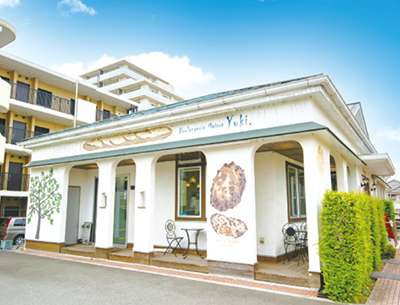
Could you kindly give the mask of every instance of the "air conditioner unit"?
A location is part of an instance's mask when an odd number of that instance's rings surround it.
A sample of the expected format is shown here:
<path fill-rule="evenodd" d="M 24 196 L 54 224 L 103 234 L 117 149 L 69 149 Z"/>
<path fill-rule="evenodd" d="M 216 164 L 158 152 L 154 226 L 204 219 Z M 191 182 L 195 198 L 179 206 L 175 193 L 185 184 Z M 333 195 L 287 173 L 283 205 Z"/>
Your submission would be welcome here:
<path fill-rule="evenodd" d="M 92 223 L 90 222 L 83 222 L 85 223 L 81 226 L 82 228 L 82 244 L 90 244 L 90 240 L 92 227 Z"/>

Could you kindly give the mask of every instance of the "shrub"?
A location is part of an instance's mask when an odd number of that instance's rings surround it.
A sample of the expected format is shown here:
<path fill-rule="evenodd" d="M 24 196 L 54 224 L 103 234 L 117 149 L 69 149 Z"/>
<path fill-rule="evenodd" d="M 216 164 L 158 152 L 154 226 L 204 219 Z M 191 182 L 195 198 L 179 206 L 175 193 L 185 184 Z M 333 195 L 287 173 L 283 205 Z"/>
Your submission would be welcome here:
<path fill-rule="evenodd" d="M 365 246 L 369 252 L 368 244 L 369 236 L 363 233 L 366 229 L 366 223 L 363 219 L 363 213 L 360 206 L 361 197 L 354 193 L 336 193 L 332 191 L 328 191 L 325 195 L 323 202 L 323 208 L 321 214 L 321 222 L 320 255 L 323 265 L 322 269 L 325 279 L 325 291 L 332 300 L 343 302 L 349 302 L 358 303 L 364 300 L 363 292 L 371 282 L 365 271 L 368 267 L 368 259 L 366 253 Z"/>
<path fill-rule="evenodd" d="M 385 209 L 384 213 L 389 215 L 390 220 L 395 221 L 395 210 L 393 201 L 389 200 L 382 200 L 384 204 L 385 208 Z"/>
<path fill-rule="evenodd" d="M 327 191 L 322 202 L 323 207 L 321 213 L 319 250 L 325 282 L 325 292 L 330 299 L 341 302 L 361 303 L 367 298 L 366 293 L 372 283 L 370 277 L 371 272 L 381 266 L 381 257 L 386 251 L 388 241 L 384 221 L 385 206 L 383 200 L 378 200 L 364 194 Z"/>
<path fill-rule="evenodd" d="M 395 248 L 390 244 L 388 244 L 386 249 L 386 253 L 389 253 L 391 258 L 394 258 L 396 254 L 396 248 Z"/>
<path fill-rule="evenodd" d="M 371 239 L 373 250 L 373 254 L 372 252 L 373 258 L 373 270 L 378 270 L 381 266 L 381 258 L 382 254 L 381 245 L 382 240 L 381 234 L 382 236 L 382 231 L 380 219 L 381 215 L 378 210 L 379 208 L 379 204 L 377 200 L 368 196 L 369 197 L 369 201 L 371 208 L 370 219 L 371 217 Z"/>
<path fill-rule="evenodd" d="M 394 222 L 395 224 L 396 218 L 394 204 L 392 200 L 383 200 L 385 208 L 385 214 L 388 214 L 390 220 Z M 398 240 L 397 234 L 398 234 L 397 230 L 396 225 L 392 226 L 392 227 L 395 239 L 395 243 L 397 244 Z"/>
<path fill-rule="evenodd" d="M 384 200 L 379 199 L 375 199 L 377 205 L 377 209 L 378 223 L 380 233 L 379 238 L 380 238 L 380 242 L 381 256 L 383 256 L 386 251 L 386 249 L 388 242 L 388 236 L 385 224 L 384 213 L 385 215 L 385 207 Z"/>

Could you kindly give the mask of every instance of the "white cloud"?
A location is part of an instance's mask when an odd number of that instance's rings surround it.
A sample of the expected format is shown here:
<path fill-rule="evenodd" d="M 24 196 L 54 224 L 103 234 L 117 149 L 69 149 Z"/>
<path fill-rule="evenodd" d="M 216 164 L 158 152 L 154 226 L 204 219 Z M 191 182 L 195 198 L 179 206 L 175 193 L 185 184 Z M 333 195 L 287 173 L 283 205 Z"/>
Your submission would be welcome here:
<path fill-rule="evenodd" d="M 75 78 L 79 78 L 79 76 L 85 73 L 96 69 L 112 63 L 118 60 L 114 57 L 111 57 L 106 54 L 104 54 L 101 58 L 88 64 L 86 69 L 84 62 L 78 61 L 80 62 L 70 63 L 66 63 L 59 65 L 55 65 L 49 68 L 51 68 L 51 69 L 68 76 Z"/>
<path fill-rule="evenodd" d="M 400 127 L 396 130 L 390 127 L 385 127 L 387 128 L 380 128 L 377 134 L 380 138 L 381 137 L 385 138 L 391 141 L 400 141 Z"/>
<path fill-rule="evenodd" d="M 116 57 L 110 56 L 106 55 L 108 54 L 104 54 L 101 58 L 97 60 L 90 63 L 86 72 L 88 72 L 110 64 L 117 61 Z"/>
<path fill-rule="evenodd" d="M 192 88 L 198 85 L 204 85 L 215 79 L 211 72 L 205 72 L 199 67 L 194 66 L 190 64 L 190 59 L 186 56 L 181 57 L 177 56 L 173 56 L 160 52 L 152 52 L 150 53 L 143 53 L 136 56 L 128 56 L 125 58 L 134 64 L 171 83 L 175 88 L 178 93 L 186 93 Z"/>
<path fill-rule="evenodd" d="M 66 63 L 59 65 L 55 65 L 49 68 L 58 72 L 74 78 L 78 78 L 78 76 L 83 74 L 87 71 L 83 68 L 84 64 L 83 62 L 78 62 L 74 63 Z"/>
<path fill-rule="evenodd" d="M 197 87 L 208 83 L 214 79 L 213 73 L 205 72 L 199 67 L 194 66 L 190 64 L 190 59 L 186 56 L 181 57 L 177 56 L 173 56 L 160 52 L 152 52 L 150 53 L 143 53 L 138 55 L 125 57 L 125 59 L 131 62 L 141 68 L 169 82 L 174 86 L 177 93 L 185 96 L 189 96 L 192 90 Z M 101 58 L 88 64 L 86 68 L 84 63 L 80 62 L 72 63 L 67 63 L 52 66 L 51 69 L 74 78 L 76 78 L 80 75 L 117 61 L 115 57 L 104 54 Z"/>
<path fill-rule="evenodd" d="M 13 7 L 20 4 L 20 0 L 0 0 L 0 6 L 8 6 L 12 8 Z"/>
<path fill-rule="evenodd" d="M 58 2 L 58 9 L 62 8 L 64 6 L 68 6 L 72 8 L 70 9 L 72 13 L 82 12 L 83 13 L 87 13 L 91 15 L 95 15 L 97 13 L 94 8 L 90 7 L 89 7 L 84 4 L 79 0 L 63 0 L 60 2 Z"/>

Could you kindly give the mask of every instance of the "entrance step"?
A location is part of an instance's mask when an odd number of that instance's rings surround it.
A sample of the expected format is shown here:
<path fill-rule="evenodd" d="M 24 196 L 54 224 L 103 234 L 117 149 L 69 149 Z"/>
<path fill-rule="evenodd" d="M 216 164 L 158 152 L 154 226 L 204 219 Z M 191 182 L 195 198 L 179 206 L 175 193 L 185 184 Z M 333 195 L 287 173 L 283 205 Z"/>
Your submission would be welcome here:
<path fill-rule="evenodd" d="M 120 249 L 122 250 L 118 250 L 110 254 L 109 255 L 109 260 L 124 262 L 128 263 L 132 263 L 134 262 L 133 253 L 132 249 Z"/>
<path fill-rule="evenodd" d="M 308 263 L 301 263 L 295 262 L 275 263 L 259 262 L 258 269 L 255 274 L 255 280 L 278 283 L 282 284 L 298 286 L 303 287 L 309 287 L 308 270 Z"/>
<path fill-rule="evenodd" d="M 78 244 L 74 245 L 68 246 L 61 248 L 61 253 L 66 254 L 80 256 L 95 258 L 95 249 L 94 245 L 87 245 Z"/>
<path fill-rule="evenodd" d="M 207 260 L 201 258 L 196 254 L 194 255 L 190 254 L 185 260 L 181 254 L 178 254 L 175 258 L 175 255 L 171 253 L 164 254 L 161 252 L 156 252 L 154 256 L 150 261 L 150 265 L 159 267 L 176 269 L 204 273 L 208 273 Z"/>

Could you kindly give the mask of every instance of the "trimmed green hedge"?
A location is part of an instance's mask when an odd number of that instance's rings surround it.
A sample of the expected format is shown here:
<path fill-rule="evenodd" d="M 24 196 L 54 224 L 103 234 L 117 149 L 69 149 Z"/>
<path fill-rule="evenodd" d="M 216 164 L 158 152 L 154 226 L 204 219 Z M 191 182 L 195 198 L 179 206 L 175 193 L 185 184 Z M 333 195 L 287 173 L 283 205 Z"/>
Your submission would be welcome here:
<path fill-rule="evenodd" d="M 321 213 L 319 250 L 322 264 L 322 270 L 325 281 L 324 293 L 332 300 L 342 302 L 361 303 L 367 298 L 367 294 L 372 283 L 370 276 L 371 272 L 381 267 L 381 257 L 386 250 L 387 238 L 384 222 L 384 201 L 362 194 L 327 191 L 322 202 L 323 207 Z"/>
<path fill-rule="evenodd" d="M 385 207 L 385 213 L 389 215 L 390 220 L 395 221 L 395 210 L 393 201 L 389 200 L 383 200 Z"/>
<path fill-rule="evenodd" d="M 396 222 L 396 218 L 394 204 L 392 200 L 384 200 L 385 209 L 385 213 L 388 214 L 389 217 L 391 221 Z M 395 242 L 397 245 L 398 239 L 397 233 L 398 234 L 397 228 L 395 223 L 392 227 L 395 239 Z"/>

